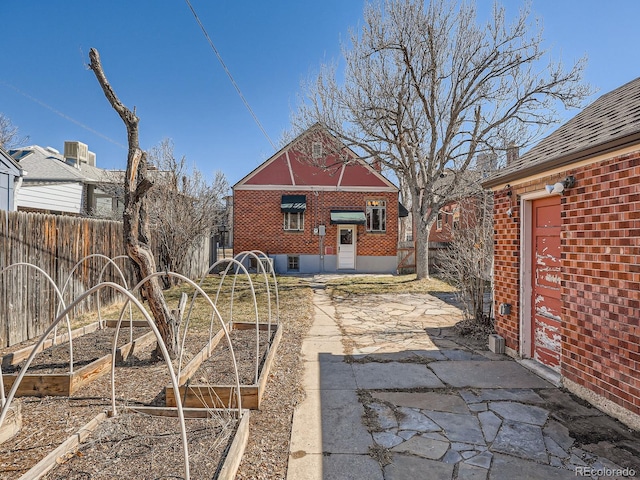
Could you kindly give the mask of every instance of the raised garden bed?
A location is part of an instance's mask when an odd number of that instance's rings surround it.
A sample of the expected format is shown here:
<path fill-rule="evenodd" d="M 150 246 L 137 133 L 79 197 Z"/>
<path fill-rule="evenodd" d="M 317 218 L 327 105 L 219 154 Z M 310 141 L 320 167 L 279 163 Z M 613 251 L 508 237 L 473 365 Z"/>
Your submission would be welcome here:
<path fill-rule="evenodd" d="M 0 444 L 1 444 L 13 437 L 19 432 L 22 426 L 21 402 L 15 401 L 9 409 L 7 415 L 4 420 L 2 425 L 0 425 Z"/>
<path fill-rule="evenodd" d="M 51 339 L 45 342 L 48 348 L 40 348 L 16 392 L 16 396 L 71 396 L 80 388 L 111 370 L 112 359 L 110 351 L 113 340 L 115 321 L 107 321 L 107 328 L 99 329 L 97 323 L 72 331 L 74 362 L 74 372 L 69 372 L 69 349 L 67 333 L 58 335 L 56 345 Z M 129 343 L 129 322 L 124 323 L 119 335 L 119 342 L 123 342 L 116 351 L 116 364 L 122 363 L 141 349 L 157 341 L 154 333 L 148 329 L 146 322 L 133 322 L 135 340 Z M 6 394 L 8 393 L 18 376 L 21 367 L 33 350 L 34 346 L 30 346 L 4 356 L 2 360 L 3 380 Z"/>
<path fill-rule="evenodd" d="M 89 478 L 96 480 L 118 478 L 144 478 L 151 471 L 155 478 L 184 478 L 184 460 L 176 409 L 141 407 L 122 412 L 118 416 L 110 418 L 102 412 L 70 437 L 21 477 L 20 480 L 75 478 Z M 190 474 L 192 478 L 213 478 L 219 480 L 230 480 L 234 479 L 248 440 L 249 410 L 244 410 L 239 420 L 227 412 L 199 409 L 185 409 L 184 413 L 188 439 Z"/>
<path fill-rule="evenodd" d="M 179 378 L 180 396 L 184 407 L 195 408 L 237 408 L 235 378 L 235 374 L 230 365 L 230 358 L 224 334 L 221 330 L 184 368 Z M 262 323 L 258 325 L 260 334 L 259 373 L 257 383 L 255 379 L 255 335 L 256 323 L 234 322 L 229 329 L 239 371 L 241 404 L 243 409 L 259 409 L 269 374 L 282 334 L 282 327 L 277 324 L 271 324 L 271 338 L 267 338 L 268 324 Z M 166 406 L 175 407 L 175 399 L 172 386 L 166 386 L 165 391 Z M 234 340 L 234 335 L 237 331 L 243 338 Z"/>

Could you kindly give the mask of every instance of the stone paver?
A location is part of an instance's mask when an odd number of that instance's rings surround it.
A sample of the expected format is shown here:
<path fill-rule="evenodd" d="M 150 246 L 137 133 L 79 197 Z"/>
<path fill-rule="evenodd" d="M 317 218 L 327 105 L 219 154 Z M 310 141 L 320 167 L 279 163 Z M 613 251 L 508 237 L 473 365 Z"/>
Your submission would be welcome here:
<path fill-rule="evenodd" d="M 314 323 L 302 348 L 305 371 L 303 383 L 307 396 L 294 413 L 287 480 L 361 479 L 400 480 L 422 478 L 469 480 L 517 478 L 538 479 L 573 479 L 578 467 L 619 468 L 618 464 L 606 457 L 615 450 L 621 465 L 637 461 L 630 452 L 638 445 L 629 443 L 630 451 L 606 441 L 578 447 L 567 426 L 580 425 L 583 432 L 610 431 L 622 437 L 627 433 L 596 409 L 579 403 L 547 381 L 505 356 L 459 344 L 446 330 L 461 318 L 460 310 L 448 302 L 450 295 L 435 296 L 412 294 L 362 295 L 337 297 L 331 300 L 321 288 L 314 289 Z"/>
<path fill-rule="evenodd" d="M 463 462 L 459 465 L 457 477 L 457 480 L 485 480 L 488 474 L 488 470 L 484 468 L 466 463 Z"/>
<path fill-rule="evenodd" d="M 488 406 L 490 410 L 491 410 L 506 420 L 518 421 L 535 425 L 541 426 L 545 424 L 549 416 L 549 412 L 542 408 L 523 404 L 515 402 L 490 402 Z"/>
<path fill-rule="evenodd" d="M 408 392 L 377 392 L 372 394 L 374 398 L 389 402 L 395 405 L 423 409 L 454 413 L 468 413 L 469 409 L 466 403 L 459 396 L 455 395 L 432 392 L 422 392 L 418 393 Z"/>
<path fill-rule="evenodd" d="M 452 478 L 454 469 L 454 465 L 441 462 L 408 455 L 398 454 L 392 455 L 392 463 L 384 467 L 384 476 L 385 480 L 414 480 L 426 477 L 441 480 L 448 480 Z"/>
<path fill-rule="evenodd" d="M 322 433 L 322 452 L 343 454 L 347 453 L 356 454 L 364 454 L 368 453 L 369 446 L 374 443 L 371 435 L 362 423 L 362 417 L 364 413 L 364 408 L 359 402 L 355 391 L 349 390 L 322 390 L 320 396 L 320 402 Z"/>
<path fill-rule="evenodd" d="M 375 363 L 353 364 L 354 372 L 358 388 L 367 389 L 400 389 L 423 388 L 440 388 L 445 386 L 425 365 L 408 363 L 390 362 L 388 363 Z"/>
<path fill-rule="evenodd" d="M 437 460 L 443 457 L 449 448 L 450 443 L 420 436 L 415 436 L 410 439 L 392 448 L 391 451 L 401 453 L 405 453 L 414 455 L 424 458 Z"/>
<path fill-rule="evenodd" d="M 552 385 L 515 362 L 467 361 L 438 361 L 428 364 L 429 368 L 445 383 L 456 388 L 470 387 L 483 388 L 548 388 Z"/>
<path fill-rule="evenodd" d="M 537 426 L 524 423 L 509 421 L 504 421 L 492 445 L 492 451 L 506 453 L 527 459 L 548 463 L 548 457 L 546 450 L 541 428 Z"/>
<path fill-rule="evenodd" d="M 486 442 L 490 443 L 493 442 L 502 423 L 502 420 L 498 417 L 491 411 L 486 411 L 478 413 L 478 418 L 480 422 L 482 431 L 484 435 Z"/>
<path fill-rule="evenodd" d="M 527 480 L 565 480 L 576 479 L 576 474 L 572 471 L 553 467 L 511 456 L 503 455 L 495 453 L 491 469 L 489 476 L 489 480 L 493 480 L 516 479 L 521 478 L 525 475 Z"/>
<path fill-rule="evenodd" d="M 484 445 L 485 442 L 479 422 L 476 416 L 470 414 L 466 415 L 442 412 L 426 411 L 426 415 L 442 427 L 448 439 L 455 442 L 464 442 Z"/>
<path fill-rule="evenodd" d="M 381 469 L 377 461 L 367 454 L 363 455 L 337 454 L 323 456 L 322 469 L 322 480 L 360 480 L 364 479 L 377 480 L 384 480 Z"/>

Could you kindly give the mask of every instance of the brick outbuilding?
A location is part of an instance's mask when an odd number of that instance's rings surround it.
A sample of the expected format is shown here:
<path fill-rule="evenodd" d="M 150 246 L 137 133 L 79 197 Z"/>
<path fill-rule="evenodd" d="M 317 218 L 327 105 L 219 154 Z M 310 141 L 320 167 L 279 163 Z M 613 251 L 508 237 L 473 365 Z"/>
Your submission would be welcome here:
<path fill-rule="evenodd" d="M 260 250 L 272 258 L 276 272 L 318 273 L 323 272 L 380 273 L 395 273 L 397 269 L 398 217 L 398 188 L 374 168 L 328 134 L 320 126 L 315 126 L 294 140 L 233 186 L 234 199 L 233 238 L 234 251 Z"/>
<path fill-rule="evenodd" d="M 571 391 L 636 429 L 640 429 L 640 78 L 601 97 L 521 157 L 516 159 L 483 183 L 494 191 L 495 245 L 494 268 L 496 330 L 505 340 L 507 352 L 513 356 L 531 359 Z"/>

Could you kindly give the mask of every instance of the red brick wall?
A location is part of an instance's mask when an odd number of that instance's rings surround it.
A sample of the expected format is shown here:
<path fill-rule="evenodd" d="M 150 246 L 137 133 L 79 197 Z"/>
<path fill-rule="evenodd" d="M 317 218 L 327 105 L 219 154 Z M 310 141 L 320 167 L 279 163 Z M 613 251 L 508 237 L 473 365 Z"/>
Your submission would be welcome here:
<path fill-rule="evenodd" d="M 519 321 L 520 261 L 520 219 L 518 202 L 516 198 L 516 191 L 504 190 L 494 193 L 494 307 L 496 322 L 496 331 L 505 338 L 505 343 L 507 347 L 518 350 L 519 342 Z M 506 316 L 499 315 L 498 305 L 502 303 L 511 304 L 511 314 Z M 510 207 L 513 216 L 507 215 Z"/>
<path fill-rule="evenodd" d="M 335 254 L 337 243 L 337 225 L 330 225 L 330 209 L 365 209 L 367 200 L 382 199 L 386 200 L 386 233 L 368 233 L 364 225 L 358 226 L 357 237 L 357 256 L 396 256 L 398 237 L 398 201 L 396 192 L 371 193 L 353 192 L 327 192 L 291 191 L 238 190 L 234 192 L 234 251 L 253 250 L 257 249 L 269 254 L 319 254 L 319 236 L 313 234 L 313 229 L 319 225 L 325 225 L 326 231 L 324 246 L 334 248 L 330 254 Z M 283 216 L 280 206 L 282 194 L 293 194 L 306 195 L 307 205 L 304 218 L 304 232 L 292 232 L 283 230 Z"/>
<path fill-rule="evenodd" d="M 635 413 L 640 415 L 640 287 L 640 152 L 615 158 L 569 172 L 576 177 L 576 186 L 562 198 L 563 234 L 563 318 L 567 319 L 562 338 L 564 343 L 562 373 L 567 378 Z"/>
<path fill-rule="evenodd" d="M 508 316 L 496 315 L 496 330 L 505 338 L 507 346 L 517 351 L 519 330 L 520 228 L 519 196 L 526 192 L 539 190 L 570 175 L 576 176 L 576 184 L 561 197 L 563 226 L 561 234 L 562 256 L 562 274 L 561 292 L 563 321 L 561 371 L 563 376 L 636 414 L 640 414 L 640 277 L 640 151 L 575 169 L 513 187 L 512 218 L 505 215 L 510 203 L 506 191 L 496 192 L 494 209 L 495 233 L 495 299 L 496 313 L 499 303 L 512 303 L 512 313 Z"/>
<path fill-rule="evenodd" d="M 453 227 L 454 213 L 457 208 L 460 212 L 459 223 L 461 229 L 472 228 L 475 226 L 477 219 L 476 208 L 477 210 L 477 200 L 472 197 L 458 202 L 449 203 L 440 210 L 444 212 L 442 219 L 442 228 L 437 229 L 437 220 L 433 225 L 430 231 L 429 238 L 429 242 L 441 242 L 446 243 L 453 241 Z"/>

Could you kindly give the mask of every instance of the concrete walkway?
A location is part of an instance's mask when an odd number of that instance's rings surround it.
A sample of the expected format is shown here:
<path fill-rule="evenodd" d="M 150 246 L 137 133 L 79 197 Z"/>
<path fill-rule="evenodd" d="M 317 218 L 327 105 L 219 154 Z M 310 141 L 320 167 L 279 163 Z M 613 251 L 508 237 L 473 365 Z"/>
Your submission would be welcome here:
<path fill-rule="evenodd" d="M 305 366 L 304 381 L 307 396 L 294 412 L 287 480 L 404 479 L 567 479 L 583 476 L 590 478 L 625 478 L 631 469 L 640 477 L 639 440 L 622 425 L 556 387 L 506 356 L 463 346 L 448 328 L 462 318 L 457 308 L 435 296 L 414 294 L 374 295 L 330 299 L 324 290 L 321 279 L 316 278 L 314 286 L 314 322 L 302 348 Z"/>

